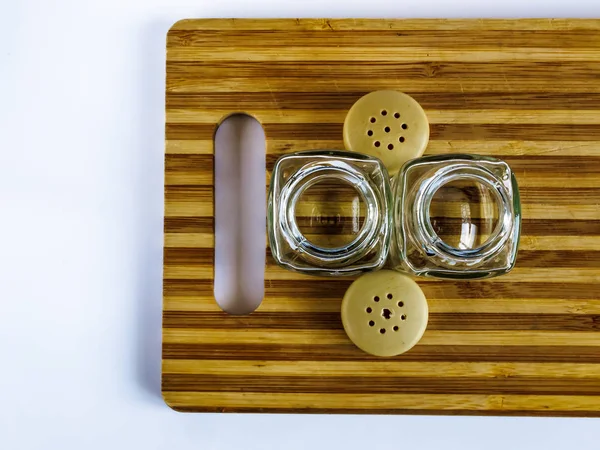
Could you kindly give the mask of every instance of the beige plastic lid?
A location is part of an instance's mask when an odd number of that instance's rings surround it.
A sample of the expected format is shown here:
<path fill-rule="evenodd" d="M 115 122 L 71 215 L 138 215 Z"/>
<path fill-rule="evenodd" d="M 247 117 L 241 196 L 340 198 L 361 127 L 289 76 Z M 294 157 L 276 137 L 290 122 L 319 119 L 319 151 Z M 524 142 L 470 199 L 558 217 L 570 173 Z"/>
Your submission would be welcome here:
<path fill-rule="evenodd" d="M 426 328 L 428 320 L 428 307 L 426 299 L 418 284 L 407 276 L 391 270 L 381 270 L 366 274 L 355 280 L 345 293 L 342 304 L 341 313 L 344 328 L 348 336 L 357 347 L 370 354 L 378 356 L 393 356 L 401 354 L 412 348 L 421 338 Z"/>
<path fill-rule="evenodd" d="M 429 140 L 429 123 L 423 108 L 411 97 L 401 92 L 390 90 L 370 92 L 359 99 L 350 109 L 345 120 L 343 132 L 346 150 L 355 151 L 379 158 L 384 164 L 391 175 L 395 174 L 406 161 L 422 156 L 426 148 Z"/>

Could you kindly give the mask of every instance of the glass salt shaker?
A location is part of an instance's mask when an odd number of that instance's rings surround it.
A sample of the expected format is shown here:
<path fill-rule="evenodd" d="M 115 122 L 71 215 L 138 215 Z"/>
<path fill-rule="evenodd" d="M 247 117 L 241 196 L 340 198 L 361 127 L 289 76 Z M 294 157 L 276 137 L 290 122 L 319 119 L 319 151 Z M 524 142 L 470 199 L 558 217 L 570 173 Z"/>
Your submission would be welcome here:
<path fill-rule="evenodd" d="M 515 264 L 520 234 L 521 211 L 518 186 L 514 175 L 508 164 L 500 160 L 483 156 L 456 154 L 451 155 L 423 157 L 407 162 L 393 179 L 394 200 L 393 213 L 394 229 L 391 247 L 391 262 L 395 269 L 418 275 L 458 279 L 486 278 L 501 275 L 510 271 Z"/>
<path fill-rule="evenodd" d="M 392 230 L 391 219 L 392 194 L 387 170 L 379 159 L 357 153 L 344 151 L 307 151 L 282 156 L 276 163 L 272 174 L 268 202 L 268 233 L 271 252 L 275 261 L 284 268 L 307 274 L 322 275 L 352 275 L 381 268 L 387 259 Z"/>

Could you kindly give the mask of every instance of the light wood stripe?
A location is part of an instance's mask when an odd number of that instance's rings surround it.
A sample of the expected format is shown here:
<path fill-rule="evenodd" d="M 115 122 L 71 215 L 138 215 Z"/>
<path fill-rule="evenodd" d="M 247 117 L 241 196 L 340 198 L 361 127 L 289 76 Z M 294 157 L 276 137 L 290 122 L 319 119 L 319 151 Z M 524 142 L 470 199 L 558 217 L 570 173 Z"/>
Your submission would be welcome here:
<path fill-rule="evenodd" d="M 559 238 L 555 236 L 536 236 L 522 235 L 519 246 L 519 250 L 554 250 L 577 251 L 600 251 L 600 228 L 597 236 L 562 236 Z M 207 248 L 214 248 L 214 235 L 211 233 L 165 233 L 165 247 L 174 248 L 196 247 Z"/>
<path fill-rule="evenodd" d="M 187 108 L 192 109 L 228 109 L 232 112 L 272 109 L 336 110 L 349 109 L 358 99 L 369 91 L 346 92 L 328 89 L 324 91 L 296 92 L 261 91 L 257 92 L 216 92 L 195 94 L 181 93 L 170 93 L 166 100 L 166 108 L 171 109 Z M 476 92 L 412 91 L 408 92 L 427 110 L 494 109 L 506 110 L 509 104 L 512 110 L 565 110 L 571 108 L 578 110 L 589 109 L 596 110 L 600 109 L 600 95 L 587 89 L 568 89 L 565 85 L 565 90 L 558 92 Z M 332 137 L 323 134 L 323 126 L 330 125 L 315 121 L 310 123 L 313 130 L 318 130 L 321 138 L 338 138 L 337 134 Z M 527 135 L 521 138 L 515 134 L 515 127 L 511 127 L 510 132 L 504 139 L 535 140 Z M 552 136 L 539 140 L 555 140 L 556 133 Z M 189 139 L 212 138 L 212 135 L 207 137 L 188 137 Z M 436 134 L 432 133 L 431 138 L 436 140 Z M 289 137 L 290 133 L 279 137 Z M 168 139 L 178 138 L 168 135 Z M 487 138 L 483 136 L 478 137 L 482 140 Z M 462 137 L 456 137 L 452 139 L 462 139 Z M 286 108 L 280 108 L 283 104 Z"/>
<path fill-rule="evenodd" d="M 570 283 L 554 282 L 553 279 L 539 282 L 500 283 L 496 281 L 444 281 L 421 283 L 422 288 L 427 298 L 451 298 L 478 299 L 487 298 L 491 301 L 500 298 L 575 298 L 587 299 L 593 302 L 599 298 L 599 292 L 598 284 L 592 283 Z M 267 279 L 265 286 L 265 296 L 269 298 L 273 296 L 289 295 L 289 291 L 294 291 L 294 298 L 332 298 L 341 299 L 344 293 L 352 282 L 352 278 L 346 277 L 332 277 L 327 280 L 321 280 L 317 283 L 308 283 L 295 280 L 285 280 Z M 163 294 L 167 296 L 171 295 L 196 297 L 201 296 L 209 296 L 213 294 L 212 279 L 179 279 L 163 278 Z M 203 257 L 202 264 L 212 264 L 212 254 Z M 589 261 L 590 267 L 597 266 L 597 260 Z M 169 252 L 165 252 L 165 260 L 170 258 Z M 269 268 L 267 267 L 266 273 L 268 277 Z"/>
<path fill-rule="evenodd" d="M 532 219 L 547 219 L 554 220 L 558 219 L 587 220 L 600 220 L 600 209 L 595 205 L 558 205 L 536 204 L 524 204 L 522 207 L 522 216 Z M 177 202 L 173 201 L 165 204 L 165 217 L 183 217 L 210 216 L 213 214 L 214 208 L 212 201 L 193 202 Z M 452 209 L 448 208 L 444 211 L 446 217 L 460 218 L 462 215 L 459 205 Z M 339 209 L 336 204 L 329 207 L 323 202 L 320 206 L 322 214 L 335 214 Z M 297 206 L 297 213 L 301 216 L 306 216 L 310 214 L 310 210 L 304 210 L 301 204 Z M 179 185 L 183 180 L 177 180 Z"/>
<path fill-rule="evenodd" d="M 576 176 L 570 175 L 565 172 L 560 173 L 548 174 L 531 172 L 527 172 L 525 176 L 523 173 L 517 174 L 517 178 L 519 187 L 544 188 L 548 187 L 561 188 L 569 188 L 573 187 L 578 188 L 600 188 L 600 177 L 593 174 L 577 174 Z M 556 216 L 554 219 L 558 219 Z M 569 217 L 572 219 L 575 217 Z"/>
<path fill-rule="evenodd" d="M 522 203 L 543 203 L 565 205 L 571 205 L 576 197 L 578 204 L 597 205 L 600 201 L 600 188 L 558 188 L 554 187 L 536 188 L 523 187 L 519 190 Z M 165 188 L 165 199 L 166 203 L 175 202 L 185 202 L 189 203 L 211 201 L 214 195 L 212 186 L 185 185 L 179 186 L 175 185 Z M 330 202 L 332 204 L 341 202 L 343 206 L 349 206 L 343 202 L 353 202 L 358 195 L 354 189 L 333 183 L 327 186 L 327 192 L 314 190 L 306 191 L 302 198 L 303 202 L 309 201 L 323 203 Z M 477 198 L 480 194 L 471 186 L 463 185 L 464 191 L 448 190 L 444 191 L 444 203 L 454 206 L 465 201 L 465 195 Z M 301 226 L 314 227 L 316 231 L 322 225 L 311 222 L 312 214 L 298 215 Z M 431 211 L 432 218 L 439 220 L 444 217 L 442 207 L 438 204 L 434 204 Z M 445 227 L 451 226 L 452 233 L 459 232 L 462 221 L 446 221 Z M 351 212 L 343 212 L 348 215 L 339 216 L 340 220 L 352 221 Z M 472 217 L 477 218 L 476 214 L 481 208 L 473 207 Z M 492 211 L 486 213 L 488 217 L 492 215 Z M 270 187 L 266 186 L 264 190 L 268 191 Z M 478 226 L 482 224 L 475 221 Z M 298 210 L 302 213 L 302 207 Z M 551 226 L 552 222 L 546 222 Z M 488 205 L 491 200 L 487 199 Z M 525 219 L 530 221 L 535 219 Z M 600 225 L 598 229 L 600 234 Z"/>
<path fill-rule="evenodd" d="M 224 330 L 192 329 L 183 329 L 163 328 L 163 343 L 192 343 L 215 344 L 221 342 L 227 342 L 231 344 L 291 344 L 314 345 L 352 345 L 343 330 L 339 329 L 323 330 L 276 330 L 270 329 L 268 334 L 261 330 L 248 329 Z M 428 330 L 418 345 L 470 345 L 474 346 L 497 345 L 509 345 L 518 346 L 522 345 L 549 346 L 559 345 L 566 346 L 589 346 L 600 347 L 600 332 L 573 332 L 508 330 L 500 331 L 434 331 Z"/>
<path fill-rule="evenodd" d="M 539 173 L 533 172 L 521 173 L 517 173 L 518 184 L 520 188 L 548 188 L 548 187 L 569 189 L 570 188 L 600 188 L 600 178 L 595 174 L 584 173 L 573 176 L 563 171 L 554 173 Z M 187 186 L 210 185 L 212 182 L 212 177 L 209 172 L 210 168 L 203 166 L 199 166 L 197 171 L 170 171 L 165 173 L 165 186 Z M 271 174 L 267 173 L 267 183 Z"/>
<path fill-rule="evenodd" d="M 524 155 L 535 156 L 600 156 L 600 141 L 577 141 L 567 142 L 545 141 L 473 141 L 459 140 L 439 141 L 431 140 L 428 145 L 426 154 L 471 153 L 498 157 L 503 156 L 520 156 Z M 323 140 L 305 141 L 292 139 L 288 140 L 268 139 L 266 148 L 267 154 L 281 155 L 285 153 L 307 150 L 332 149 L 344 149 L 342 140 Z M 201 154 L 208 155 L 214 152 L 213 140 L 166 140 L 166 154 Z"/>
<path fill-rule="evenodd" d="M 554 250 L 577 251 L 596 251 L 600 250 L 600 236 L 562 236 L 558 237 L 554 236 L 536 236 L 522 235 L 519 245 L 519 250 Z"/>
<path fill-rule="evenodd" d="M 164 246 L 174 248 L 191 247 L 214 248 L 214 234 L 210 233 L 165 233 L 164 242 Z"/>
<path fill-rule="evenodd" d="M 539 363 L 534 365 L 527 363 L 496 363 L 432 362 L 426 363 L 397 360 L 366 361 L 358 367 L 354 362 L 330 361 L 245 361 L 216 360 L 212 361 L 183 360 L 163 360 L 163 373 L 200 374 L 250 376 L 266 375 L 275 376 L 295 376 L 302 374 L 314 373 L 321 377 L 338 377 L 348 376 L 377 377 L 384 373 L 390 377 L 428 377 L 435 372 L 440 378 L 461 377 L 480 377 L 499 378 L 515 376 L 547 377 L 552 378 L 600 378 L 600 364 Z"/>
<path fill-rule="evenodd" d="M 573 411 L 590 412 L 600 408 L 600 398 L 595 396 L 477 395 L 459 394 L 340 394 L 327 395 L 275 393 L 258 393 L 246 392 L 242 393 L 180 392 L 170 392 L 167 401 L 170 406 L 176 408 L 189 406 L 193 409 L 211 408 L 215 409 L 215 404 L 220 406 L 216 409 L 237 408 L 255 408 L 258 403 L 265 408 L 272 408 L 276 410 L 297 411 L 316 409 L 346 410 L 372 412 L 379 410 L 400 411 L 420 410 L 469 411 L 491 411 L 495 413 L 506 411 L 534 412 L 539 411 Z"/>
<path fill-rule="evenodd" d="M 256 30 L 253 34 L 255 48 L 267 48 L 271 49 L 294 46 L 315 47 L 360 47 L 395 48 L 399 47 L 426 48 L 433 46 L 442 49 L 493 50 L 504 50 L 508 48 L 537 48 L 580 49 L 599 48 L 600 42 L 590 38 L 588 33 L 574 30 L 566 32 L 525 30 L 507 35 L 505 32 L 496 30 L 479 30 L 465 29 L 460 31 L 414 30 L 410 33 L 399 33 L 393 30 L 354 30 L 350 31 L 338 30 L 328 33 L 325 40 L 322 31 L 295 30 L 290 29 L 282 31 L 267 30 L 269 31 Z M 183 47 L 205 47 L 212 46 L 219 47 L 223 45 L 223 38 L 227 38 L 230 47 L 243 48 L 248 46 L 248 33 L 241 31 L 221 31 L 205 32 L 201 34 L 177 30 L 173 30 L 168 34 L 167 45 L 172 48 Z"/>
<path fill-rule="evenodd" d="M 545 62 L 578 61 L 600 61 L 600 55 L 596 49 L 519 48 L 491 48 L 487 50 L 467 50 L 441 49 L 434 47 L 427 48 L 395 47 L 388 48 L 343 46 L 338 48 L 312 46 L 310 58 L 313 61 L 344 61 L 350 59 L 354 61 L 373 61 L 411 62 L 425 59 L 443 61 L 486 62 L 515 61 L 528 61 L 533 60 Z M 191 62 L 199 59 L 205 61 L 220 61 L 224 62 L 244 60 L 249 61 L 286 61 L 301 62 L 307 60 L 306 47 L 294 46 L 272 48 L 240 47 L 234 48 L 209 46 L 211 47 L 170 47 L 167 52 L 167 61 L 184 62 Z"/>
<path fill-rule="evenodd" d="M 212 216 L 214 211 L 214 205 L 212 199 L 209 200 L 201 201 L 192 202 L 194 201 L 178 202 L 169 202 L 165 204 L 165 217 L 185 217 L 208 216 Z"/>
<path fill-rule="evenodd" d="M 225 93 L 232 90 L 239 90 L 249 93 L 271 92 L 275 93 L 288 92 L 304 92 L 336 90 L 340 92 L 355 92 L 361 89 L 364 84 L 360 80 L 352 79 L 342 79 L 338 80 L 301 77 L 278 78 L 265 76 L 259 81 L 249 81 L 243 78 L 185 79 L 172 79 L 167 86 L 167 91 L 176 94 L 192 94 L 201 95 L 205 93 L 221 92 Z M 530 80 L 521 78 L 498 76 L 485 79 L 464 81 L 449 79 L 402 79 L 394 76 L 395 82 L 402 86 L 407 86 L 403 90 L 409 94 L 429 91 L 444 93 L 461 92 L 466 94 L 497 93 L 503 93 L 507 91 L 517 93 L 560 93 L 564 91 L 564 84 L 557 84 L 555 80 Z M 564 79 L 563 83 L 568 84 L 571 89 L 578 91 L 585 91 L 596 94 L 600 93 L 600 88 L 595 85 L 589 85 L 590 80 L 585 78 L 574 80 Z M 389 78 L 370 78 L 370 85 L 373 90 L 384 90 L 389 88 L 390 83 Z M 408 63 L 398 62 L 399 65 Z M 254 110 L 247 111 L 254 114 Z"/>
<path fill-rule="evenodd" d="M 428 298 L 430 313 L 457 313 L 530 314 L 600 314 L 600 301 L 592 301 L 574 298 L 564 299 L 529 298 L 503 298 L 492 301 L 485 299 L 438 298 Z M 260 312 L 299 313 L 312 312 L 310 313 L 338 313 L 340 308 L 340 299 L 322 298 L 294 298 L 270 297 L 263 301 L 256 311 Z M 222 311 L 212 296 L 208 297 L 164 296 L 164 311 L 200 311 L 213 313 Z"/>
<path fill-rule="evenodd" d="M 595 110 L 524 110 L 518 111 L 497 109 L 497 110 L 426 110 L 427 116 L 431 124 L 465 123 L 470 124 L 500 124 L 504 125 L 517 124 L 600 124 L 600 113 Z M 348 110 L 333 110 L 315 111 L 290 109 L 278 111 L 274 110 L 252 110 L 248 112 L 260 122 L 269 123 L 309 123 L 314 120 L 323 123 L 343 123 Z M 231 110 L 178 109 L 174 108 L 166 111 L 166 123 L 180 123 L 211 124 L 218 123 L 231 114 Z M 600 155 L 600 149 L 596 148 L 595 155 Z"/>
<path fill-rule="evenodd" d="M 237 89 L 249 93 L 272 92 L 272 93 L 325 91 L 336 90 L 342 93 L 355 92 L 360 90 L 363 84 L 357 79 L 342 79 L 338 81 L 330 79 L 299 77 L 280 78 L 264 76 L 259 82 L 247 80 L 243 78 L 231 78 L 227 79 L 219 78 L 210 79 L 202 78 L 172 79 L 167 86 L 167 91 L 176 94 L 201 95 L 205 93 L 226 92 Z M 398 85 L 407 86 L 403 90 L 410 94 L 416 94 L 427 91 L 445 93 L 461 92 L 465 94 L 481 94 L 504 93 L 508 91 L 518 94 L 545 93 L 560 93 L 564 91 L 564 84 L 560 85 L 552 80 L 530 80 L 522 78 L 499 76 L 478 80 L 463 81 L 452 79 L 425 78 L 421 79 L 401 79 L 394 75 L 395 81 Z M 584 77 L 574 80 L 567 79 L 562 81 L 575 91 L 585 91 L 596 94 L 600 93 L 600 88 L 594 85 L 590 86 L 590 80 Z M 390 83 L 389 78 L 372 78 L 369 83 L 373 90 L 384 90 L 389 88 Z M 399 65 L 408 63 L 398 62 Z"/>
<path fill-rule="evenodd" d="M 559 141 L 600 141 L 600 132 L 595 124 L 512 124 L 508 126 L 500 124 L 447 123 L 449 124 L 430 124 L 430 139 L 435 140 L 503 140 L 511 139 L 539 141 L 545 141 L 552 139 Z M 262 125 L 267 139 L 283 139 L 290 135 L 307 140 L 324 139 L 332 140 L 338 138 L 343 131 L 343 123 L 325 123 L 321 122 L 307 123 L 295 123 L 263 122 Z M 184 140 L 211 139 L 214 135 L 218 124 L 196 123 L 166 123 L 166 139 L 173 139 Z M 239 99 L 229 98 L 223 101 L 223 105 L 212 104 L 206 96 L 198 96 L 199 101 L 204 102 L 196 106 L 205 108 L 222 107 L 234 108 L 239 111 L 250 110 L 243 102 L 254 106 L 254 98 Z M 266 107 L 274 107 L 281 102 L 291 101 L 298 102 L 306 102 L 306 97 L 299 94 L 294 94 L 292 99 L 281 98 L 280 100 L 274 99 L 266 103 Z M 322 109 L 322 105 L 318 103 L 311 103 L 303 107 Z M 168 157 L 165 162 L 170 162 L 174 157 Z M 597 102 L 600 109 L 600 95 Z M 572 166 L 576 161 L 570 161 Z"/>
<path fill-rule="evenodd" d="M 600 267 L 583 269 L 579 268 L 522 268 L 518 267 L 502 278 L 489 279 L 485 283 L 528 282 L 544 282 L 551 278 L 553 282 L 570 283 L 593 283 L 600 282 Z M 212 267 L 199 265 L 169 265 L 164 266 L 164 278 L 193 280 L 198 279 L 210 279 L 215 271 Z M 330 280 L 332 277 L 315 277 L 293 272 L 280 267 L 269 267 L 269 280 L 277 280 L 311 282 Z M 421 283 L 435 283 L 435 280 L 425 278 L 417 280 Z"/>

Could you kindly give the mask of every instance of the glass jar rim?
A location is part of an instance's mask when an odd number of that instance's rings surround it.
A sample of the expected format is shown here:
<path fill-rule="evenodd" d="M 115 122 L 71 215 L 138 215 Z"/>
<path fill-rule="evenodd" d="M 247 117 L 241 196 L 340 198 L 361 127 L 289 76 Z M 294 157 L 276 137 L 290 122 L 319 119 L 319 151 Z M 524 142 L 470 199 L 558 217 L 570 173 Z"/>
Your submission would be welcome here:
<path fill-rule="evenodd" d="M 506 243 L 512 230 L 513 224 L 512 218 L 514 214 L 512 201 L 502 179 L 486 168 L 468 163 L 458 163 L 433 170 L 423 175 L 424 181 L 420 184 L 415 198 L 414 219 L 418 226 L 418 237 L 428 251 L 440 257 L 466 263 L 472 261 L 491 257 L 500 251 Z M 498 223 L 486 241 L 479 247 L 472 249 L 458 249 L 447 244 L 435 231 L 431 223 L 430 212 L 431 203 L 436 192 L 449 183 L 458 180 L 470 180 L 475 181 L 489 188 L 493 194 L 498 207 L 499 217 Z"/>
<path fill-rule="evenodd" d="M 310 161 L 297 170 L 287 181 L 281 189 L 279 201 L 280 202 L 279 217 L 282 234 L 288 245 L 305 259 L 313 263 L 333 267 L 346 265 L 358 260 L 376 245 L 378 233 L 382 221 L 380 212 L 385 205 L 381 205 L 379 197 L 364 174 L 343 160 Z M 306 238 L 300 230 L 296 220 L 296 205 L 305 190 L 317 183 L 328 179 L 334 179 L 346 181 L 360 194 L 366 206 L 366 215 L 364 223 L 356 237 L 349 243 L 340 247 L 327 248 L 316 245 Z"/>

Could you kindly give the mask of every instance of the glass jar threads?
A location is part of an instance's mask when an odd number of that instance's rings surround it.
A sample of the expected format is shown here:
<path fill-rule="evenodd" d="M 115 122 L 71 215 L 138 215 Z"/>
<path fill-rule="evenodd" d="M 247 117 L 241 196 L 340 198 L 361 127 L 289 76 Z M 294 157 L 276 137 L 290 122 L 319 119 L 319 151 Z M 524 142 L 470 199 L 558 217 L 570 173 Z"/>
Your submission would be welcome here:
<path fill-rule="evenodd" d="M 392 196 L 388 173 L 380 160 L 356 153 L 343 151 L 307 151 L 282 156 L 276 163 L 272 175 L 268 203 L 268 234 L 272 256 L 279 265 L 288 269 L 309 274 L 322 275 L 350 275 L 381 268 L 384 264 L 388 255 L 391 233 Z"/>
<path fill-rule="evenodd" d="M 394 199 L 394 234 L 391 251 L 393 268 L 417 275 L 462 279 L 482 278 L 500 275 L 509 272 L 515 264 L 520 233 L 520 202 L 517 182 L 508 164 L 500 160 L 483 156 L 455 154 L 451 155 L 423 157 L 410 161 L 403 166 L 393 181 Z"/>

